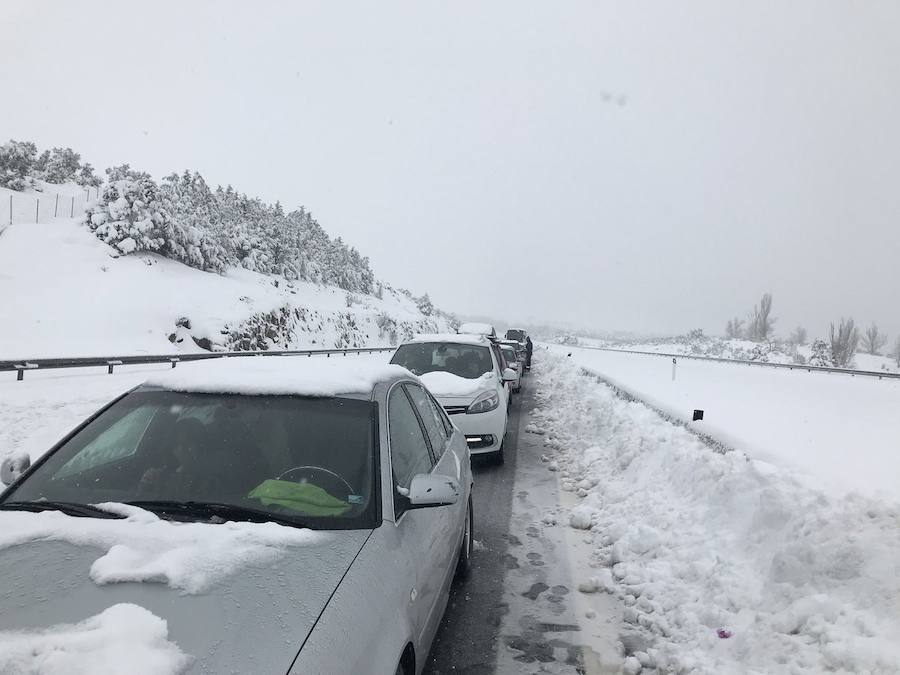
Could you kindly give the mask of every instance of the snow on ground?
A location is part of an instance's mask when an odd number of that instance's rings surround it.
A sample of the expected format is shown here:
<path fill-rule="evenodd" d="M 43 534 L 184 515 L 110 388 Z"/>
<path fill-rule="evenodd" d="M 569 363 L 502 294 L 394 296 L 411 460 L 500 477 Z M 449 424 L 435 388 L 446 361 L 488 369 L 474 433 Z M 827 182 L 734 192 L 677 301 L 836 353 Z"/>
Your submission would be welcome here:
<path fill-rule="evenodd" d="M 578 345 L 583 347 L 644 352 L 678 354 L 742 360 L 758 360 L 774 363 L 794 364 L 798 362 L 797 356 L 805 363 L 810 357 L 812 352 L 810 344 L 794 346 L 786 342 L 774 342 L 770 344 L 763 344 L 743 339 L 732 338 L 728 339 L 708 336 L 684 336 L 677 338 L 636 341 L 616 341 L 593 338 L 578 338 Z M 897 359 L 891 356 L 857 353 L 852 365 L 854 369 L 873 371 L 900 372 Z"/>
<path fill-rule="evenodd" d="M 200 593 L 236 571 L 250 565 L 262 565 L 287 552 L 289 548 L 319 542 L 328 535 L 271 523 L 229 522 L 220 524 L 198 523 L 172 523 L 142 509 L 122 504 L 100 505 L 111 512 L 125 515 L 125 519 L 105 519 L 74 517 L 58 512 L 35 513 L 16 511 L 0 512 L 0 549 L 19 545 L 31 541 L 63 541 L 77 545 L 94 547 L 104 552 L 90 567 L 90 578 L 99 585 L 126 582 L 158 582 L 188 593 Z"/>
<path fill-rule="evenodd" d="M 33 461 L 51 448 L 54 444 L 91 415 L 119 395 L 145 381 L 171 372 L 169 364 L 116 367 L 114 375 L 108 375 L 104 368 L 84 368 L 27 372 L 23 381 L 16 381 L 14 372 L 0 373 L 0 459 L 22 453 L 29 455 Z M 330 357 L 326 362 L 330 363 L 339 359 L 348 363 L 373 364 L 385 363 L 391 356 L 390 352 Z M 189 370 L 204 366 L 202 362 L 180 363 L 175 371 Z M 240 357 L 259 359 L 293 359 L 325 359 L 325 356 L 303 357 Z"/>
<path fill-rule="evenodd" d="M 376 346 L 394 344 L 404 322 L 415 326 L 416 331 L 449 329 L 445 322 L 424 317 L 410 298 L 386 289 L 381 299 L 305 282 L 291 282 L 233 267 L 224 275 L 203 272 L 151 253 L 121 257 L 73 218 L 49 223 L 13 224 L 0 236 L 0 342 L 0 359 L 173 353 L 180 351 L 201 351 L 189 337 L 219 341 L 226 326 L 236 327 L 253 315 L 285 308 L 302 312 L 304 317 L 289 348 L 332 348 L 336 346 Z M 182 317 L 189 319 L 191 326 L 188 335 L 175 324 Z M 173 344 L 168 337 L 174 333 L 182 342 Z M 384 326 L 385 316 L 393 321 L 393 326 Z"/>
<path fill-rule="evenodd" d="M 682 426 L 674 425 L 640 403 L 619 398 L 612 388 L 582 374 L 578 362 L 552 351 L 538 351 L 535 370 L 538 406 L 530 432 L 542 434 L 552 469 L 558 470 L 563 489 L 573 491 L 581 500 L 570 512 L 570 526 L 586 531 L 594 550 L 583 566 L 582 592 L 611 592 L 623 600 L 628 629 L 623 637 L 629 671 L 724 674 L 900 673 L 900 512 L 896 506 L 857 495 L 838 497 L 811 488 L 777 467 L 748 459 L 742 452 L 717 453 Z"/>
<path fill-rule="evenodd" d="M 851 492 L 900 501 L 900 453 L 896 452 L 900 431 L 900 380 L 787 370 L 684 359 L 678 361 L 673 382 L 671 358 L 558 346 L 550 346 L 554 353 L 571 354 L 573 360 L 700 432 L 705 433 L 756 460 L 764 460 L 784 469 L 793 469 L 817 486 L 839 496 Z M 693 409 L 704 409 L 704 421 L 691 423 Z"/>
<path fill-rule="evenodd" d="M 99 614 L 75 625 L 56 625 L 39 631 L 21 632 L 0 632 L 0 672 L 9 675 L 118 675 L 124 671 L 134 675 L 175 675 L 186 670 L 191 659 L 181 651 L 176 644 L 168 640 L 167 622 L 138 605 L 123 603 L 111 606 Z"/>

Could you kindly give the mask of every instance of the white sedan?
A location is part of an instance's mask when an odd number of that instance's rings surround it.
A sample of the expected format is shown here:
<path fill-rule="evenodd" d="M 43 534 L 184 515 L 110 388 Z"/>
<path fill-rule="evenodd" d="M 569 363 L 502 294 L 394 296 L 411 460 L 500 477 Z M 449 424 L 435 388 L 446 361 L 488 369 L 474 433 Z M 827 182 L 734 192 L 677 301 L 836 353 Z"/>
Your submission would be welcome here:
<path fill-rule="evenodd" d="M 431 392 L 436 396 L 457 427 L 464 432 L 471 455 L 490 454 L 500 463 L 504 458 L 504 441 L 507 429 L 511 383 L 516 379 L 516 372 L 506 367 L 498 345 L 492 340 L 482 335 L 462 334 L 421 335 L 401 345 L 391 359 L 391 363 L 401 365 L 417 375 Z"/>
<path fill-rule="evenodd" d="M 473 548 L 472 477 L 466 440 L 417 378 L 401 367 L 318 358 L 237 358 L 183 366 L 130 391 L 92 417 L 29 467 L 27 459 L 4 462 L 2 476 L 9 486 L 0 496 L 0 531 L 13 534 L 0 543 L 0 576 L 6 580 L 0 599 L 0 671 L 7 657 L 25 672 L 38 672 L 40 660 L 57 648 L 53 636 L 92 629 L 69 654 L 66 672 L 97 672 L 92 664 L 123 658 L 113 671 L 128 672 L 135 653 L 190 673 L 361 673 L 414 675 L 421 672 L 446 605 L 455 571 L 466 573 Z"/>

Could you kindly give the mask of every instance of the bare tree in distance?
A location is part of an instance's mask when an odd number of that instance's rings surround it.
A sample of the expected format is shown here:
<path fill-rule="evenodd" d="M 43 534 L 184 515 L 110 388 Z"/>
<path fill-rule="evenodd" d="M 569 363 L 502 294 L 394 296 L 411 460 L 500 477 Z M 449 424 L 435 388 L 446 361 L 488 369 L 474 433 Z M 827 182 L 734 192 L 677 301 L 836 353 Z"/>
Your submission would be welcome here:
<path fill-rule="evenodd" d="M 881 350 L 887 343 L 887 335 L 881 333 L 877 325 L 873 322 L 870 327 L 866 329 L 862 337 L 861 344 L 862 351 L 867 354 L 876 355 L 880 354 Z"/>
<path fill-rule="evenodd" d="M 859 341 L 859 333 L 852 318 L 848 319 L 842 318 L 836 333 L 834 322 L 830 326 L 830 337 L 832 360 L 833 366 L 841 368 L 849 367 L 852 363 L 858 347 Z"/>
<path fill-rule="evenodd" d="M 743 334 L 744 320 L 736 317 L 728 321 L 726 325 L 726 337 L 732 339 L 742 338 Z"/>
<path fill-rule="evenodd" d="M 771 316 L 772 306 L 772 297 L 771 293 L 765 293 L 762 297 L 760 303 L 754 307 L 749 317 L 747 332 L 747 337 L 752 340 L 758 342 L 762 342 L 767 341 L 772 334 L 775 322 L 775 318 Z"/>
<path fill-rule="evenodd" d="M 808 340 L 808 334 L 806 329 L 802 326 L 798 326 L 793 332 L 790 337 L 790 343 L 797 345 L 803 345 L 807 344 Z"/>

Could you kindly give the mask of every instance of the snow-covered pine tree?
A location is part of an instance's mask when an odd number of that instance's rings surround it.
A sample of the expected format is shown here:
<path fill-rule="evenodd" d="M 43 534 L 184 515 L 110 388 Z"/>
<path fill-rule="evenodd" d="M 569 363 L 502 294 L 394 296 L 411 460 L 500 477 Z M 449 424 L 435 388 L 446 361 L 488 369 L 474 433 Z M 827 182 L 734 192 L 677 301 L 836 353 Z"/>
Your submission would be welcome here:
<path fill-rule="evenodd" d="M 35 143 L 11 140 L 0 147 L 0 187 L 5 187 L 14 190 L 24 190 L 33 183 L 32 175 L 37 158 L 37 149 Z"/>
<path fill-rule="evenodd" d="M 147 173 L 132 171 L 127 164 L 107 170 L 111 180 L 99 199 L 86 210 L 85 221 L 89 228 L 102 240 L 115 247 L 124 255 L 139 251 L 158 251 L 164 247 L 167 220 L 158 186 Z"/>

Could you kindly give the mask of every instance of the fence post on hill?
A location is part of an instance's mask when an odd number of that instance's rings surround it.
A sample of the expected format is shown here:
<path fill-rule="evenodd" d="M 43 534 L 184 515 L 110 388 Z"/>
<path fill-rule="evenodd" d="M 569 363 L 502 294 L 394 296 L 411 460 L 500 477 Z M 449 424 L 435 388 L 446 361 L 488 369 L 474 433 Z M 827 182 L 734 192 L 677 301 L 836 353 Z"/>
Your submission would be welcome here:
<path fill-rule="evenodd" d="M 13 196 L 11 193 L 9 196 L 9 224 L 12 225 L 13 217 Z"/>
<path fill-rule="evenodd" d="M 677 359 L 673 357 L 672 362 L 672 381 L 676 381 L 676 373 Z"/>
<path fill-rule="evenodd" d="M 39 213 L 40 199 L 36 199 L 35 224 L 36 222 L 36 225 L 39 221 Z"/>
<path fill-rule="evenodd" d="M 58 215 L 59 195 L 59 193 L 57 193 L 55 198 L 54 217 L 55 219 Z"/>
<path fill-rule="evenodd" d="M 71 198 L 70 217 L 74 217 L 74 194 Z"/>

